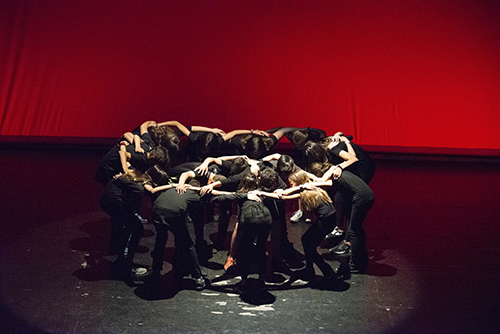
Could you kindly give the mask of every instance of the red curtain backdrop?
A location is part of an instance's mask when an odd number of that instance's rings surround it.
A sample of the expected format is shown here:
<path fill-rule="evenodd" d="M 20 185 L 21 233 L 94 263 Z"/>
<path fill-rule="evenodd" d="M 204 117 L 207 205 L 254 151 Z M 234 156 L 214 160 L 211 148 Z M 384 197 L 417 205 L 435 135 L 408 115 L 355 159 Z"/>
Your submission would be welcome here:
<path fill-rule="evenodd" d="M 92 138 L 117 137 L 147 120 L 177 120 L 187 125 L 202 125 L 221 128 L 227 131 L 240 128 L 266 129 L 278 126 L 318 127 L 332 134 L 339 130 L 351 134 L 362 145 L 483 149 L 500 149 L 500 5 L 498 1 L 459 0 L 451 1 L 219 1 L 139 1 L 54 0 L 50 1 L 1 1 L 0 6 L 0 136 L 88 137 Z"/>

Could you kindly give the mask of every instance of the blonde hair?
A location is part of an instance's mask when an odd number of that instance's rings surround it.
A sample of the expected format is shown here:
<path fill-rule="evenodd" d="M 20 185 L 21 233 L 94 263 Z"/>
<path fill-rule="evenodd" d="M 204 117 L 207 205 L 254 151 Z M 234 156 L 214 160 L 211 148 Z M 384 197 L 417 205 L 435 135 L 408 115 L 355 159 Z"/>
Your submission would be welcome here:
<path fill-rule="evenodd" d="M 323 189 L 317 188 L 313 190 L 303 190 L 300 194 L 300 202 L 303 210 L 308 212 L 312 211 L 318 207 L 321 202 L 331 203 L 332 201 L 328 194 Z"/>
<path fill-rule="evenodd" d="M 316 188 L 311 190 L 303 190 L 300 194 L 300 202 L 303 210 L 308 211 L 312 211 L 318 207 L 321 202 L 332 202 L 332 201 L 328 194 L 322 188 Z M 290 175 L 289 179 L 298 185 L 304 184 L 311 181 L 306 172 L 300 170 Z"/>
<path fill-rule="evenodd" d="M 289 180 L 292 181 L 298 185 L 305 184 L 305 183 L 310 181 L 310 179 L 306 172 L 303 171 L 303 170 L 299 170 L 295 172 L 291 174 L 290 173 Z"/>
<path fill-rule="evenodd" d="M 136 182 L 142 185 L 146 184 L 147 183 L 152 183 L 151 177 L 149 175 L 138 170 L 132 170 L 131 172 L 127 173 L 124 174 L 124 177 L 129 180 L 132 181 Z"/>

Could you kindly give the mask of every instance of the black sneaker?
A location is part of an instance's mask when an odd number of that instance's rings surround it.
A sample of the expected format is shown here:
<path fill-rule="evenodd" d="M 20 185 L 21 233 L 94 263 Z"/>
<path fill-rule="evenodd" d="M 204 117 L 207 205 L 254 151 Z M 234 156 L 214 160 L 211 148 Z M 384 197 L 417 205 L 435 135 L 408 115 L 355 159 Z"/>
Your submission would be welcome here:
<path fill-rule="evenodd" d="M 351 245 L 344 241 L 338 245 L 328 250 L 329 253 L 342 256 L 350 256 L 351 254 Z"/>
<path fill-rule="evenodd" d="M 342 265 L 342 264 L 336 269 L 335 274 L 337 279 L 342 280 L 349 280 L 351 277 L 351 271 L 349 266 L 347 265 Z"/>
<path fill-rule="evenodd" d="M 359 263 L 355 263 L 352 258 L 351 258 L 349 262 L 349 267 L 351 272 L 354 273 L 361 274 L 365 274 L 367 273 L 368 263 L 366 262 Z"/>
<path fill-rule="evenodd" d="M 307 267 L 306 268 L 296 271 L 292 274 L 295 279 L 299 279 L 304 281 L 309 282 L 313 281 L 315 277 L 315 274 L 314 269 Z"/>

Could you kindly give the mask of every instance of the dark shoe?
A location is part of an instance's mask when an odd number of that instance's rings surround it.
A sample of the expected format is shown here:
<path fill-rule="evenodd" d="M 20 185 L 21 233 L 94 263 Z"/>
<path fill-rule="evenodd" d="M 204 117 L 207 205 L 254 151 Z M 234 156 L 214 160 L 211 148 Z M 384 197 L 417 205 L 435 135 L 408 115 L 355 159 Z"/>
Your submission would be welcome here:
<path fill-rule="evenodd" d="M 353 273 L 362 274 L 366 274 L 367 272 L 368 267 L 368 263 L 355 263 L 351 258 L 349 262 L 349 267 L 351 272 Z"/>
<path fill-rule="evenodd" d="M 243 280 L 238 283 L 237 283 L 235 288 L 236 292 L 237 293 L 241 295 L 247 294 L 250 290 L 249 283 L 248 285 L 248 280 L 244 279 Z"/>
<path fill-rule="evenodd" d="M 146 276 L 145 283 L 146 286 L 153 289 L 157 289 L 159 286 L 159 285 L 161 278 L 161 273 L 156 271 L 152 271 Z"/>
<path fill-rule="evenodd" d="M 315 276 L 315 273 L 313 268 L 306 267 L 306 268 L 296 271 L 293 274 L 294 278 L 309 282 L 313 281 Z"/>
<path fill-rule="evenodd" d="M 335 247 L 329 249 L 328 251 L 329 253 L 341 256 L 351 256 L 351 245 L 350 245 L 346 242 L 344 241 Z"/>
<path fill-rule="evenodd" d="M 287 264 L 283 259 L 279 258 L 273 258 L 271 264 L 272 272 L 284 273 L 288 273 L 290 270 Z"/>
<path fill-rule="evenodd" d="M 209 245 L 204 239 L 203 241 L 195 244 L 195 249 L 199 260 L 204 261 L 210 259 L 216 252 L 215 248 L 211 245 Z"/>
<path fill-rule="evenodd" d="M 351 272 L 349 266 L 343 265 L 341 264 L 337 269 L 335 272 L 336 276 L 337 279 L 344 280 L 349 280 L 351 277 Z"/>
<path fill-rule="evenodd" d="M 196 282 L 195 289 L 195 290 L 199 291 L 203 291 L 201 290 L 205 289 L 207 283 L 204 277 L 202 276 L 200 277 L 195 279 L 195 284 Z"/>

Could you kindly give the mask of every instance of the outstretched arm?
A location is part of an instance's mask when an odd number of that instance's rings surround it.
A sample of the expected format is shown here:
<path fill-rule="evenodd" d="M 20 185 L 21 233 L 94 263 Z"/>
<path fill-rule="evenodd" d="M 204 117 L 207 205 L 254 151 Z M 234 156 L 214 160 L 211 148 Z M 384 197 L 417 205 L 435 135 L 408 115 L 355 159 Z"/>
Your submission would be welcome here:
<path fill-rule="evenodd" d="M 128 159 L 130 158 L 130 152 L 129 154 L 126 150 L 126 146 L 121 144 L 119 153 L 122 170 L 126 173 L 128 173 L 130 171 L 128 167 L 129 167 Z"/>
<path fill-rule="evenodd" d="M 222 160 L 219 158 L 209 157 L 205 159 L 202 164 L 195 168 L 194 171 L 200 173 L 200 175 L 203 175 L 208 174 L 208 166 L 213 163 L 217 163 L 215 164 L 220 165 L 222 164 Z"/>
<path fill-rule="evenodd" d="M 166 121 L 168 122 L 163 122 L 158 124 L 158 126 L 168 126 L 177 127 L 185 136 L 189 136 L 190 132 L 189 129 L 177 121 Z"/>
<path fill-rule="evenodd" d="M 154 194 L 155 193 L 157 192 L 166 190 L 174 187 L 178 185 L 176 184 L 172 184 L 155 187 L 153 188 L 151 185 L 147 184 L 144 187 L 146 190 Z"/>
<path fill-rule="evenodd" d="M 254 194 L 259 196 L 263 196 L 276 199 L 284 199 L 286 200 L 291 199 L 295 199 L 300 197 L 300 194 L 285 195 L 281 195 L 277 193 L 271 193 L 257 190 L 249 193 L 250 194 Z"/>
<path fill-rule="evenodd" d="M 234 137 L 238 135 L 247 134 L 253 133 L 253 130 L 234 130 L 230 132 L 225 134 L 223 137 L 224 141 L 227 141 Z"/>
<path fill-rule="evenodd" d="M 268 161 L 277 160 L 281 157 L 281 154 L 277 153 L 273 154 L 267 156 L 261 159 L 264 161 Z"/>
<path fill-rule="evenodd" d="M 292 132 L 296 130 L 298 130 L 301 128 L 290 127 L 286 127 L 288 128 L 281 128 L 272 134 L 272 135 L 276 137 L 278 141 L 287 133 Z"/>
<path fill-rule="evenodd" d="M 142 124 L 141 123 L 140 129 L 140 133 L 141 135 L 145 134 L 148 130 L 149 127 L 156 125 L 156 122 L 154 121 L 147 121 Z"/>
<path fill-rule="evenodd" d="M 191 131 L 200 131 L 209 132 L 223 136 L 226 134 L 223 130 L 216 128 L 212 128 L 201 126 L 191 126 Z"/>

